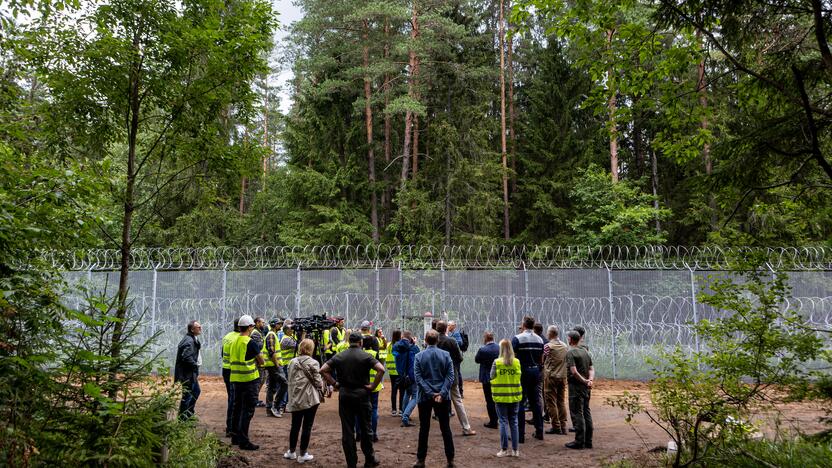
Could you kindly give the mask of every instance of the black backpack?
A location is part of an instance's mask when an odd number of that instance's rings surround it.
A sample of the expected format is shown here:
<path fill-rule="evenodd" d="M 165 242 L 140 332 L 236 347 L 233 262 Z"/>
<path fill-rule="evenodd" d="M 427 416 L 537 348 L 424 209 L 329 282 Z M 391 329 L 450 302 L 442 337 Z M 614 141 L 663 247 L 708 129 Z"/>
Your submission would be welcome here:
<path fill-rule="evenodd" d="M 469 337 L 467 333 L 461 329 L 460 334 L 462 340 L 462 344 L 460 345 L 460 349 L 462 352 L 466 352 L 468 350 L 470 342 L 469 341 Z"/>

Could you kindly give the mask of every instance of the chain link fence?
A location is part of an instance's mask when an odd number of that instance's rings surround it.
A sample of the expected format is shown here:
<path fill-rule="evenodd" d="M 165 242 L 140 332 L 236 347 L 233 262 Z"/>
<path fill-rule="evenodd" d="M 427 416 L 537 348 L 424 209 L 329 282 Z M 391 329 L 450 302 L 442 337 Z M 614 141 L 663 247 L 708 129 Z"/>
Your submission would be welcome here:
<path fill-rule="evenodd" d="M 645 379 L 652 376 L 644 358 L 656 355 L 657 348 L 678 346 L 693 352 L 701 346 L 692 325 L 700 320 L 718 318 L 722 312 L 703 305 L 696 298 L 707 291 L 712 277 L 726 276 L 727 272 L 690 269 L 653 269 L 575 268 L 553 269 L 447 269 L 440 263 L 439 269 L 375 268 L 305 269 L 300 267 L 244 270 L 219 269 L 173 270 L 151 269 L 130 271 L 129 287 L 132 314 L 143 314 L 141 339 L 162 332 L 156 349 L 172 367 L 176 348 L 189 320 L 199 320 L 203 326 L 203 372 L 218 373 L 220 369 L 220 344 L 222 336 L 230 330 L 233 319 L 243 314 L 265 317 L 303 317 L 315 314 L 341 315 L 347 319 L 347 327 L 355 328 L 363 320 L 371 321 L 389 337 L 395 328 L 408 329 L 420 336 L 430 320 L 425 313 L 456 321 L 472 340 L 462 368 L 466 378 L 476 377 L 474 357 L 485 331 L 492 331 L 497 339 L 513 337 L 524 315 L 533 316 L 545 326 L 554 325 L 565 331 L 579 324 L 587 329 L 587 340 L 598 375 L 607 378 Z M 832 328 L 832 270 L 791 271 L 792 296 L 784 306 L 797 310 L 819 328 Z M 83 307 L 82 290 L 114 296 L 118 285 L 118 271 L 68 271 L 63 275 L 74 293 L 65 297 L 70 306 Z"/>

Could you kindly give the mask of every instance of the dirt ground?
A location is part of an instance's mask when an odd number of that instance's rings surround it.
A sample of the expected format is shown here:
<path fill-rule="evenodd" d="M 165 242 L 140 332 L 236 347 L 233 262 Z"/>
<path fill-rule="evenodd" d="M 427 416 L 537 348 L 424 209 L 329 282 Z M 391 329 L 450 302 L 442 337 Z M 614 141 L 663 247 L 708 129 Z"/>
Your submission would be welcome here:
<path fill-rule="evenodd" d="M 641 382 L 623 381 L 597 381 L 592 394 L 591 405 L 595 430 L 592 450 L 570 450 L 563 445 L 573 439 L 573 435 L 544 435 L 543 442 L 532 438 L 532 426 L 526 428 L 526 443 L 520 446 L 521 458 L 499 458 L 499 464 L 506 467 L 553 466 L 599 466 L 624 459 L 636 459 L 645 464 L 657 456 L 648 454 L 649 449 L 667 445 L 668 436 L 642 416 L 637 417 L 633 427 L 625 422 L 623 412 L 605 404 L 606 399 L 627 391 L 648 397 L 647 385 Z M 473 428 L 479 433 L 472 437 L 462 437 L 462 429 L 456 416 L 451 421 L 456 452 L 455 463 L 461 467 L 480 467 L 498 462 L 495 453 L 500 450 L 499 431 L 482 427 L 487 417 L 481 386 L 478 382 L 466 381 L 464 385 L 464 404 Z M 258 408 L 251 424 L 250 438 L 262 448 L 254 452 L 241 451 L 227 462 L 229 466 L 271 467 L 284 465 L 296 467 L 296 462 L 283 459 L 282 454 L 287 450 L 290 419 L 288 414 L 279 419 L 266 417 L 265 408 Z M 378 430 L 380 441 L 374 445 L 377 457 L 384 467 L 409 467 L 415 462 L 418 433 L 418 417 L 415 410 L 412 421 L 417 427 L 400 428 L 400 418 L 391 416 L 390 391 L 386 387 L 380 394 Z M 336 393 L 319 408 L 314 425 L 309 451 L 316 458 L 307 465 L 319 467 L 345 466 L 341 440 Z M 202 392 L 196 408 L 200 422 L 228 443 L 229 439 L 223 437 L 226 406 L 225 387 L 220 377 L 203 376 L 200 380 Z M 793 405 L 784 412 L 787 418 L 780 423 L 785 427 L 794 427 L 799 424 L 805 432 L 817 425 L 818 408 L 805 405 Z M 427 467 L 444 467 L 445 463 L 438 423 L 432 422 Z M 365 460 L 359 449 L 359 464 Z"/>

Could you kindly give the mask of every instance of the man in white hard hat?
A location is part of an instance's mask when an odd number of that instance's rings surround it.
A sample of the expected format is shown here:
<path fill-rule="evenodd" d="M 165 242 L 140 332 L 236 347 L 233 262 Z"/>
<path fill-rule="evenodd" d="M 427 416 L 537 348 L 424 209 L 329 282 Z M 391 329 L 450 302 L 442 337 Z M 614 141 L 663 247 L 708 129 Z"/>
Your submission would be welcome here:
<path fill-rule="evenodd" d="M 230 358 L 231 370 L 230 379 L 234 386 L 234 394 L 235 398 L 232 419 L 234 424 L 232 438 L 232 444 L 238 445 L 242 450 L 258 450 L 259 446 L 252 443 L 248 437 L 250 422 L 254 414 L 258 398 L 260 380 L 258 367 L 262 367 L 264 362 L 261 352 L 262 345 L 258 345 L 250 338 L 256 324 L 250 315 L 243 315 L 238 322 L 240 335 L 232 346 Z"/>

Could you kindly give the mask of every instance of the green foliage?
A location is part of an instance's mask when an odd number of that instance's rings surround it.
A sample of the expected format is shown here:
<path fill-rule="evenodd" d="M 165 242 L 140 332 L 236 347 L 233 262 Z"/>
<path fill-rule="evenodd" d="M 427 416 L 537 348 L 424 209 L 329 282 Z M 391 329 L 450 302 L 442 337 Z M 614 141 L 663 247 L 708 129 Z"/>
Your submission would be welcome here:
<path fill-rule="evenodd" d="M 608 400 L 609 404 L 624 409 L 629 423 L 634 415 L 642 413 L 665 431 L 680 448 L 670 462 L 674 466 L 703 465 L 707 466 L 736 465 L 743 454 L 755 452 L 768 460 L 774 460 L 769 442 L 752 442 L 759 429 L 751 421 L 752 414 L 761 411 L 778 412 L 778 405 L 790 397 L 804 396 L 819 374 L 806 365 L 821 356 L 824 341 L 802 316 L 783 306 L 790 293 L 785 274 L 780 273 L 769 279 L 770 273 L 756 260 L 738 259 L 737 274 L 742 275 L 739 281 L 723 278 L 711 279 L 710 288 L 713 293 L 700 297 L 701 302 L 726 313 L 723 318 L 702 321 L 695 327 L 705 351 L 691 355 L 680 349 L 660 351 L 660 359 L 653 363 L 655 378 L 650 384 L 652 409 L 648 409 L 637 395 L 628 394 Z M 828 453 L 829 446 L 815 445 L 811 452 L 813 457 Z M 794 444 L 783 444 L 784 449 L 805 444 L 798 442 Z M 787 451 L 781 460 L 789 461 Z M 828 370 L 819 372 L 828 377 Z"/>
<path fill-rule="evenodd" d="M 639 245 L 662 244 L 665 239 L 665 232 L 656 232 L 653 222 L 667 218 L 670 214 L 670 210 L 653 207 L 653 196 L 644 193 L 636 186 L 626 181 L 613 183 L 609 173 L 594 165 L 590 165 L 576 182 L 570 194 L 575 204 L 575 218 L 568 224 L 575 232 L 575 242 L 584 245 Z"/>

